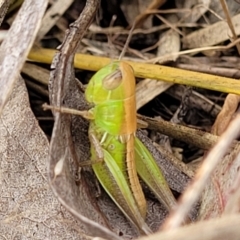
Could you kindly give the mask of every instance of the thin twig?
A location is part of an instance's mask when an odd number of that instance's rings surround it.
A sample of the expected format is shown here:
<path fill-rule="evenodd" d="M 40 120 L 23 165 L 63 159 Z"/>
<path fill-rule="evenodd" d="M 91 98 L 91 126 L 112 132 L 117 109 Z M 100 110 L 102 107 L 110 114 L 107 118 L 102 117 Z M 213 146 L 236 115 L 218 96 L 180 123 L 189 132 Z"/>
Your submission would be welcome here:
<path fill-rule="evenodd" d="M 147 126 L 145 125 L 146 128 L 157 131 L 163 134 L 179 140 L 193 145 L 205 150 L 209 150 L 213 145 L 215 145 L 219 138 L 218 136 L 205 132 L 195 129 L 184 126 L 159 119 L 154 119 L 149 117 L 143 116 L 138 114 L 138 119 L 142 120 L 146 124 L 147 122 Z"/>

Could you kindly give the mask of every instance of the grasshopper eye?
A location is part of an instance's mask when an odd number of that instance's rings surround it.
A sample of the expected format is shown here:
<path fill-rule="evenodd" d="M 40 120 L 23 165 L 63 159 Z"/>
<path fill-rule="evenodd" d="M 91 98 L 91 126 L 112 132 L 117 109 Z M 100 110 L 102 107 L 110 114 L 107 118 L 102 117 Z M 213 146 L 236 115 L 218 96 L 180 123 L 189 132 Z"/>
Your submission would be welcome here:
<path fill-rule="evenodd" d="M 113 90 L 117 88 L 122 82 L 122 74 L 120 70 L 118 69 L 116 70 L 112 73 L 107 76 L 103 79 L 102 84 L 103 88 L 105 88 L 107 90 Z"/>

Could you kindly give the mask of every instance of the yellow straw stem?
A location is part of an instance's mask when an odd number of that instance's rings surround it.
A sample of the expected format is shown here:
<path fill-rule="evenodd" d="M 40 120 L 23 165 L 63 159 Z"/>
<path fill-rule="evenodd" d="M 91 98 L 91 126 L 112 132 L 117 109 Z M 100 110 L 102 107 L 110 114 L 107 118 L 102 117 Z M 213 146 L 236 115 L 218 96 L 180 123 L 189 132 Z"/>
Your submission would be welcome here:
<path fill-rule="evenodd" d="M 134 71 L 136 77 L 143 78 L 147 78 L 159 80 L 164 81 L 171 83 L 187 85 L 223 92 L 236 94 L 240 95 L 240 81 L 230 78 L 218 76 L 202 73 L 185 70 L 169 67 L 154 64 L 144 63 L 140 63 L 129 61 L 125 61 L 133 67 Z M 81 69 L 93 71 L 97 71 L 112 61 L 111 59 L 105 57 L 95 56 L 83 54 L 76 54 L 74 64 L 75 67 Z M 56 50 L 39 48 L 40 49 L 32 49 L 28 57 L 29 60 L 43 63 L 51 63 Z"/>

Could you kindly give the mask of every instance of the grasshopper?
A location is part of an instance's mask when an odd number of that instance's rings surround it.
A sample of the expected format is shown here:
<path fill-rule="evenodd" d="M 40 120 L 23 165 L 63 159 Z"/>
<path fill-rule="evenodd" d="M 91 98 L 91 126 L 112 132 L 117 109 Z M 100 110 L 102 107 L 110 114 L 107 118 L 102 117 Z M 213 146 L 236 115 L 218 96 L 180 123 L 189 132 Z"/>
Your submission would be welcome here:
<path fill-rule="evenodd" d="M 135 87 L 135 79 L 133 69 L 129 64 L 119 61 L 114 61 L 97 72 L 90 80 L 85 92 L 85 96 L 87 101 L 94 106 L 89 112 L 91 116 L 89 131 L 89 136 L 91 144 L 91 155 L 92 165 L 94 172 L 102 186 L 115 203 L 129 220 L 134 224 L 141 233 L 148 234 L 152 232 L 144 221 L 146 214 L 146 201 L 138 178 L 138 174 L 154 193 L 161 203 L 169 210 L 176 205 L 176 201 L 168 185 L 155 161 L 150 153 L 139 139 L 135 135 L 137 127 L 136 112 Z"/>

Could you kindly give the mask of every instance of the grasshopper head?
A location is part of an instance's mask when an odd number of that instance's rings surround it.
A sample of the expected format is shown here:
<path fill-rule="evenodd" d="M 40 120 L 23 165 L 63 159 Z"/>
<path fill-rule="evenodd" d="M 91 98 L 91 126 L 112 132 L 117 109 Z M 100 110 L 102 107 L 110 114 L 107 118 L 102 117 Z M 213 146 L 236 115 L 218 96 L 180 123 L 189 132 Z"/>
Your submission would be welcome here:
<path fill-rule="evenodd" d="M 135 93 L 135 80 L 133 72 L 131 66 L 126 63 L 116 61 L 109 64 L 103 68 L 98 71 L 90 80 L 88 85 L 86 89 L 85 95 L 88 102 L 92 103 L 97 104 L 105 103 L 106 101 L 117 100 L 123 100 L 134 95 Z"/>

